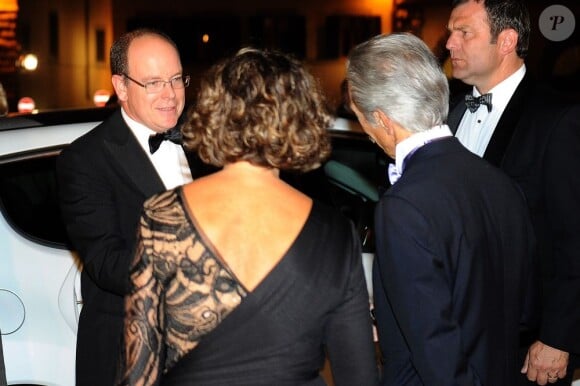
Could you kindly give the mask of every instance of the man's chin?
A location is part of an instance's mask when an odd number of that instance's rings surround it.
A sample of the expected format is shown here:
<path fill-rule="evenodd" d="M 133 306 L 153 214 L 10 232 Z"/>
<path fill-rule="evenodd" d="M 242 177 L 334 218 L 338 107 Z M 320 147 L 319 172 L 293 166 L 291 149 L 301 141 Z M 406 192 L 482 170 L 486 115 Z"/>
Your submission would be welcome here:
<path fill-rule="evenodd" d="M 165 116 L 159 117 L 159 126 L 170 128 L 172 128 L 176 126 L 178 122 L 179 117 L 174 115 L 170 115 L 172 116 Z"/>
<path fill-rule="evenodd" d="M 464 75 L 461 69 L 453 67 L 452 72 L 452 77 L 456 79 L 461 79 L 462 75 Z"/>

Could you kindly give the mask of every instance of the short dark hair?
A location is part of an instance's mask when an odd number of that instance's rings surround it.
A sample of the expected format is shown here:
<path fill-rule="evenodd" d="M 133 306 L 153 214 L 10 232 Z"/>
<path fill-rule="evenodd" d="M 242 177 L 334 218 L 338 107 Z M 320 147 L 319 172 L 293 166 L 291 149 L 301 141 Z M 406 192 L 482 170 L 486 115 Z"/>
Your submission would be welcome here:
<path fill-rule="evenodd" d="M 244 48 L 233 56 L 213 66 L 202 80 L 196 103 L 189 112 L 187 121 L 182 129 L 186 148 L 197 151 L 202 160 L 218 167 L 237 161 L 247 161 L 255 165 L 275 168 L 283 170 L 309 171 L 319 166 L 330 155 L 330 142 L 327 131 L 332 122 L 332 117 L 319 86 L 312 75 L 294 58 L 281 52 Z"/>
<path fill-rule="evenodd" d="M 112 75 L 122 75 L 128 73 L 128 50 L 131 43 L 137 38 L 145 36 L 156 36 L 166 41 L 174 47 L 179 54 L 177 46 L 173 40 L 166 34 L 158 30 L 147 28 L 140 28 L 125 33 L 116 40 L 111 47 L 110 52 L 110 67 Z"/>
<path fill-rule="evenodd" d="M 518 42 L 516 48 L 516 52 L 519 57 L 523 59 L 527 56 L 529 43 L 530 31 L 530 19 L 529 12 L 525 4 L 522 0 L 452 0 L 452 8 L 470 1 L 483 4 L 487 14 L 490 31 L 492 38 L 492 42 L 496 41 L 500 32 L 509 28 L 514 29 L 518 34 Z"/>

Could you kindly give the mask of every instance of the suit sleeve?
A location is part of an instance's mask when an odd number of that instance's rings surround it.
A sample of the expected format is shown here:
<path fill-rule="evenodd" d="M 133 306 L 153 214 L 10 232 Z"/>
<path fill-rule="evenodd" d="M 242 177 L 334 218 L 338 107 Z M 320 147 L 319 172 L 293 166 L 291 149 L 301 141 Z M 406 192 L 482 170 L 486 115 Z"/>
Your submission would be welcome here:
<path fill-rule="evenodd" d="M 348 279 L 342 304 L 330 315 L 330 321 L 326 327 L 326 344 L 334 381 L 337 386 L 344 385 L 376 385 L 378 381 L 378 371 L 373 344 L 372 329 L 372 322 L 370 317 L 369 298 L 362 266 L 361 248 L 358 236 L 351 223 L 351 230 L 349 246 L 345 252 L 350 256 L 345 260 L 350 263 Z"/>
<path fill-rule="evenodd" d="M 576 354 L 580 353 L 580 285 L 580 105 L 569 108 L 561 118 L 559 122 L 555 122 L 555 128 L 547 145 L 543 172 L 544 178 L 543 185 L 547 217 L 550 232 L 549 261 L 543 261 L 548 265 L 549 277 L 544 292 L 542 323 L 540 338 L 546 344 Z"/>
<path fill-rule="evenodd" d="M 130 245 L 122 235 L 120 214 L 117 207 L 119 203 L 110 182 L 103 171 L 103 162 L 93 158 L 101 158 L 99 153 L 93 152 L 88 155 L 74 147 L 70 147 L 62 152 L 57 161 L 57 172 L 61 205 L 61 211 L 68 234 L 83 263 L 83 269 L 101 289 L 123 296 L 127 292 L 128 282 L 128 271 L 134 245 Z M 136 231 L 138 218 L 136 218 L 134 228 Z"/>
<path fill-rule="evenodd" d="M 466 385 L 473 384 L 474 377 L 467 365 L 459 323 L 452 314 L 452 288 L 453 278 L 445 257 L 438 255 L 435 243 L 442 239 L 438 229 L 434 229 L 427 218 L 406 200 L 392 196 L 386 196 L 379 205 L 376 213 L 377 269 L 380 284 L 385 289 L 396 324 L 408 349 L 417 373 L 425 385 L 459 384 Z"/>

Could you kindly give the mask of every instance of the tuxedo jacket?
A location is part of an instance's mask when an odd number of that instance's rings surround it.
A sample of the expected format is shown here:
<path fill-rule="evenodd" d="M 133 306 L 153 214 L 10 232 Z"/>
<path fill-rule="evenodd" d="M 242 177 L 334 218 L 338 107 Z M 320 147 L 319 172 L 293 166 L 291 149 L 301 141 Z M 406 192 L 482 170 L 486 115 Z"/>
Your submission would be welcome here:
<path fill-rule="evenodd" d="M 513 386 L 513 371 L 517 358 L 519 322 L 525 290 L 525 279 L 531 264 L 530 258 L 533 247 L 533 232 L 523 197 L 514 183 L 496 168 L 470 152 L 453 137 L 447 137 L 427 144 L 417 150 L 408 160 L 401 178 L 381 197 L 375 212 L 376 236 L 376 262 L 373 273 L 374 297 L 380 346 L 385 359 L 382 385 L 480 385 Z"/>
<path fill-rule="evenodd" d="M 540 279 L 529 291 L 533 301 L 526 327 L 535 333 L 533 337 L 551 346 L 580 355 L 580 166 L 580 105 L 568 102 L 552 91 L 534 82 L 530 75 L 526 74 L 507 105 L 495 129 L 483 158 L 501 169 L 517 183 L 525 195 L 536 235 L 537 241 L 535 272 Z M 448 124 L 455 133 L 466 109 L 462 97 L 459 102 L 451 111 Z"/>
<path fill-rule="evenodd" d="M 57 173 L 62 214 L 70 239 L 82 262 L 81 287 L 83 306 L 80 316 L 77 337 L 76 380 L 79 386 L 100 386 L 113 384 L 120 353 L 124 311 L 124 296 L 128 289 L 128 269 L 133 256 L 137 225 L 144 201 L 154 194 L 166 190 L 153 165 L 124 121 L 119 109 L 105 121 L 67 147 L 57 159 Z M 201 163 L 191 154 L 186 153 L 194 177 L 199 174 Z"/>

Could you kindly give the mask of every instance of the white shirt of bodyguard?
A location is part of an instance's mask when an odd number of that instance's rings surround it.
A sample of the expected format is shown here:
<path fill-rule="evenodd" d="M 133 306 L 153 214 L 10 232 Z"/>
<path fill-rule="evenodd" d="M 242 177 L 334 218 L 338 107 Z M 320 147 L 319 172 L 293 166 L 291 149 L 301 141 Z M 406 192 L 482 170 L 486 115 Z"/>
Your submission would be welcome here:
<path fill-rule="evenodd" d="M 136 138 L 140 145 L 151 161 L 164 184 L 167 189 L 172 189 L 176 187 L 193 181 L 190 168 L 182 146 L 167 140 L 163 141 L 157 151 L 153 154 L 150 153 L 148 140 L 150 136 L 157 133 L 144 125 L 132 119 L 121 109 L 123 118 Z"/>
<path fill-rule="evenodd" d="M 455 135 L 464 146 L 472 152 L 482 157 L 483 156 L 501 116 L 505 108 L 525 74 L 526 68 L 524 64 L 518 70 L 489 91 L 492 95 L 492 109 L 489 113 L 487 107 L 483 105 L 478 108 L 478 110 L 472 113 L 467 109 L 463 116 Z M 476 98 L 481 95 L 477 89 L 473 86 L 473 94 Z"/>
<path fill-rule="evenodd" d="M 404 171 L 405 165 L 411 155 L 418 149 L 428 143 L 440 138 L 449 137 L 453 135 L 447 125 L 439 125 L 425 131 L 413 134 L 396 145 L 395 152 L 395 164 L 390 164 L 388 171 L 389 179 L 392 185 L 400 178 Z"/>

